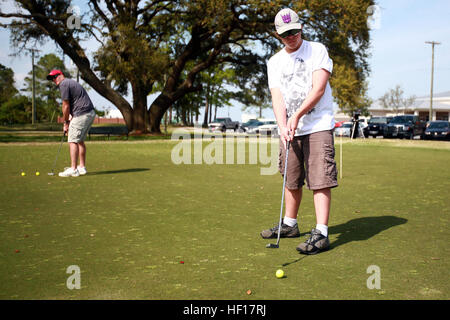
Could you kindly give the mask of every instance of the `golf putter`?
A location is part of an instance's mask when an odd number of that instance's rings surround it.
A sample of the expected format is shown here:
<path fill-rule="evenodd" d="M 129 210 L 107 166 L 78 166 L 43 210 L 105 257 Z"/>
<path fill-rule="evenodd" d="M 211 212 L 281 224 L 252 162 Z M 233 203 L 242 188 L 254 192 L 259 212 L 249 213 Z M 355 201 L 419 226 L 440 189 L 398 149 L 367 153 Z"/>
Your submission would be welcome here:
<path fill-rule="evenodd" d="M 278 232 L 277 240 L 276 244 L 269 244 L 265 247 L 270 248 L 279 248 L 280 237 L 281 231 L 282 217 L 284 201 L 285 188 L 287 172 L 288 157 L 289 155 L 290 141 L 287 141 L 286 154 L 284 171 L 283 182 L 282 196 L 281 203 L 280 214 Z"/>
<path fill-rule="evenodd" d="M 64 130 L 63 134 L 56 157 L 53 164 L 52 169 L 50 173 L 48 173 L 49 176 L 53 176 L 54 175 L 54 171 L 57 160 L 63 143 L 66 132 Z"/>

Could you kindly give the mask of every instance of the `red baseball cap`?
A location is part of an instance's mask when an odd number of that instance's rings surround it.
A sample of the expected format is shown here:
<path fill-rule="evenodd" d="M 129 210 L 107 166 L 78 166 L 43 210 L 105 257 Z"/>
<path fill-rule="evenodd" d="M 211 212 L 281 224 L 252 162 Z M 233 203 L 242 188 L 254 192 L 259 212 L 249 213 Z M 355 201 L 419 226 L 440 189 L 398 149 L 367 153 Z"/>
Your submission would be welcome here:
<path fill-rule="evenodd" d="M 47 74 L 47 78 L 50 82 L 51 81 L 59 75 L 63 75 L 62 71 L 57 69 L 53 69 L 53 71 L 52 69 L 48 75 Z"/>

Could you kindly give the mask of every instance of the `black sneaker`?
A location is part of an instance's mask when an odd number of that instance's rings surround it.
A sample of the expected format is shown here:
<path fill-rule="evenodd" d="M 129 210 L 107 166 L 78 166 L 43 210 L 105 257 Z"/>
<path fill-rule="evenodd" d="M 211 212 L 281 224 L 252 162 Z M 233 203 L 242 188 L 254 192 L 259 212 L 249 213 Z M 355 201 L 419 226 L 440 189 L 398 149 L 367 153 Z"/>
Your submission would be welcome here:
<path fill-rule="evenodd" d="M 298 228 L 298 224 L 296 224 L 292 227 L 289 226 L 283 223 L 282 223 L 281 227 L 281 231 L 280 238 L 290 238 L 299 237 L 300 233 Z M 273 238 L 277 238 L 278 237 L 278 233 L 279 223 L 278 223 L 272 228 L 267 230 L 263 230 L 261 233 L 262 238 L 267 239 Z"/>
<path fill-rule="evenodd" d="M 319 252 L 328 250 L 329 248 L 329 241 L 328 237 L 325 237 L 320 231 L 316 229 L 312 229 L 309 239 L 305 240 L 307 241 L 299 244 L 296 249 L 301 253 L 310 255 L 319 253 Z"/>

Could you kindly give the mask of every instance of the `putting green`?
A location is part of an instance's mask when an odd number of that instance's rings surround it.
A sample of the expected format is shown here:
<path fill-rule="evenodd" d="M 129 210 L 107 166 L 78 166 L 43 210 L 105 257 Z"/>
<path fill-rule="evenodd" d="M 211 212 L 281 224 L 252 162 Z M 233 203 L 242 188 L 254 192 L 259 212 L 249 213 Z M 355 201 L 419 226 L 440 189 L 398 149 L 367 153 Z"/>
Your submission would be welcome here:
<path fill-rule="evenodd" d="M 88 175 L 77 178 L 48 177 L 59 143 L 0 145 L 0 259 L 0 299 L 446 299 L 450 299 L 449 276 L 449 225 L 450 151 L 446 142 L 426 149 L 423 141 L 408 141 L 402 146 L 372 140 L 347 142 L 343 146 L 343 177 L 338 188 L 334 189 L 329 231 L 332 250 L 313 256 L 299 255 L 295 248 L 315 224 L 311 191 L 305 190 L 300 215 L 301 239 L 281 239 L 280 249 L 267 249 L 266 244 L 274 241 L 261 239 L 259 232 L 278 223 L 282 181 L 279 174 L 261 176 L 261 168 L 268 165 L 250 164 L 173 164 L 170 154 L 177 143 L 169 141 L 117 142 L 88 142 Z M 66 272 L 69 266 L 79 266 L 81 289 L 68 289 L 67 279 L 76 274 Z M 373 274 L 369 266 L 378 266 L 381 278 L 380 288 L 368 289 L 367 284 Z M 57 163 L 59 172 L 68 162 L 68 147 L 65 143 Z M 275 273 L 279 269 L 284 269 L 285 277 L 277 280 Z M 336 159 L 339 163 L 339 140 L 336 139 Z"/>

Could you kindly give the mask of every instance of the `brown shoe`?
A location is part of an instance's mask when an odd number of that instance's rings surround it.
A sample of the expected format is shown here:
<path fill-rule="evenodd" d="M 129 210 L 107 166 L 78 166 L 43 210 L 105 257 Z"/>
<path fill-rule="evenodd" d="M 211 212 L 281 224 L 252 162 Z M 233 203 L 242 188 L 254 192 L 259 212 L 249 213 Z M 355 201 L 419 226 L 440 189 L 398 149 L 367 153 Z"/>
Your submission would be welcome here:
<path fill-rule="evenodd" d="M 300 253 L 309 255 L 316 254 L 322 251 L 325 251 L 329 249 L 329 241 L 328 237 L 323 236 L 320 231 L 316 229 L 312 229 L 310 236 L 304 243 L 300 243 L 296 248 Z"/>
<path fill-rule="evenodd" d="M 282 223 L 281 227 L 281 231 L 280 238 L 290 238 L 299 237 L 300 233 L 298 228 L 298 224 L 296 224 L 292 227 L 289 226 L 283 223 Z M 273 238 L 277 238 L 278 237 L 278 233 L 279 223 L 278 223 L 272 228 L 267 230 L 263 230 L 261 233 L 262 238 L 267 239 Z"/>

